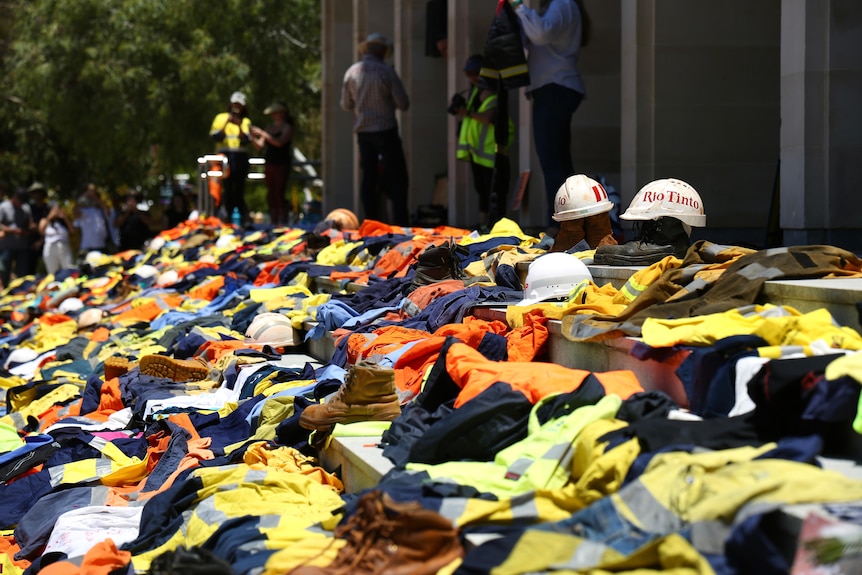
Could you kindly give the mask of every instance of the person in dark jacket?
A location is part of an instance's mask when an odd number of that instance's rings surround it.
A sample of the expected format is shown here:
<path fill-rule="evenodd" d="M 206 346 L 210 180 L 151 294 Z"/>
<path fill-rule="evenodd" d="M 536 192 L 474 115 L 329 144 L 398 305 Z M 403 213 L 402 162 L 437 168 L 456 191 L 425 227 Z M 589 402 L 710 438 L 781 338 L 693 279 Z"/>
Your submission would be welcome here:
<path fill-rule="evenodd" d="M 292 144 L 294 123 L 286 103 L 278 100 L 263 111 L 272 117 L 272 122 L 267 128 L 263 129 L 256 126 L 251 127 L 251 141 L 258 150 L 264 149 L 265 169 L 265 178 L 267 189 L 267 199 L 271 221 L 274 225 L 279 226 L 288 224 L 290 210 L 286 200 L 286 191 L 292 164 L 293 149 Z"/>

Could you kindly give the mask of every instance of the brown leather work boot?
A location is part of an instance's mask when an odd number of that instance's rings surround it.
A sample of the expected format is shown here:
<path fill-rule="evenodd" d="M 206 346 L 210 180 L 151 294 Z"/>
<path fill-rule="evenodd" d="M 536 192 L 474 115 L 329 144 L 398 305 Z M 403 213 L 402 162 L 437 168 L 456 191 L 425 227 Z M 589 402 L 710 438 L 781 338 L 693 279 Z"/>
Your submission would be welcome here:
<path fill-rule="evenodd" d="M 162 355 L 154 354 L 142 357 L 140 361 L 140 373 L 147 375 L 170 379 L 176 382 L 187 381 L 199 381 L 207 378 L 210 371 L 209 364 L 203 358 L 177 359 Z"/>
<path fill-rule="evenodd" d="M 433 575 L 465 554 L 458 531 L 449 520 L 438 513 L 424 508 L 417 502 L 395 502 L 385 493 L 370 491 L 359 499 L 355 513 L 335 529 L 334 537 L 348 541 L 346 545 L 340 549 L 333 563 L 325 567 L 300 566 L 291 571 L 290 575 L 384 575 Z"/>
<path fill-rule="evenodd" d="M 120 376 L 128 372 L 137 365 L 126 358 L 121 356 L 110 356 L 104 362 L 104 380 L 107 381 Z"/>
<path fill-rule="evenodd" d="M 566 252 L 583 240 L 589 245 L 589 249 L 595 249 L 605 237 L 611 234 L 612 230 L 609 213 L 605 212 L 580 219 L 570 220 L 560 222 L 560 229 L 549 252 Z"/>
<path fill-rule="evenodd" d="M 396 390 L 393 369 L 362 361 L 350 367 L 341 388 L 324 403 L 312 405 L 305 408 L 300 417 L 300 424 L 304 429 L 319 430 L 327 429 L 338 423 L 352 423 L 362 421 L 390 421 L 395 419 L 401 414 L 400 403 Z"/>

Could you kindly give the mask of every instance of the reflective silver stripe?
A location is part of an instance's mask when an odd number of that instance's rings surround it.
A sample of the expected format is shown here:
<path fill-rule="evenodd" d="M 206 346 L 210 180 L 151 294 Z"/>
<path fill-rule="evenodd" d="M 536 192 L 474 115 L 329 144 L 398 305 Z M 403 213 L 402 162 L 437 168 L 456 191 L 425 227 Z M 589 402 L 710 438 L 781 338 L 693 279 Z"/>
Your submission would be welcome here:
<path fill-rule="evenodd" d="M 566 458 L 570 460 L 573 455 L 572 444 L 568 442 L 556 444 L 549 448 L 542 457 L 542 459 L 546 459 L 558 461 L 563 465 L 563 459 Z"/>
<path fill-rule="evenodd" d="M 269 471 L 263 470 L 250 469 L 245 475 L 244 480 L 249 483 L 261 484 L 261 485 L 265 484 L 267 479 L 269 475 Z"/>
<path fill-rule="evenodd" d="M 696 279 L 685 286 L 679 292 L 675 293 L 672 297 L 668 298 L 668 301 L 682 297 L 686 293 L 694 293 L 704 288 L 714 282 L 708 282 L 702 279 Z"/>
<path fill-rule="evenodd" d="M 776 501 L 767 502 L 761 501 L 755 501 L 743 504 L 737 511 L 734 517 L 734 525 L 738 525 L 752 516 L 765 514 L 777 510 L 786 504 L 784 502 Z"/>
<path fill-rule="evenodd" d="M 17 429 L 23 429 L 27 424 L 26 418 L 20 412 L 14 411 L 16 412 L 8 413 L 5 417 L 11 418 L 12 422 L 11 425 Z"/>
<path fill-rule="evenodd" d="M 505 478 L 511 480 L 516 481 L 520 479 L 534 462 L 534 459 L 523 458 L 519 458 L 508 467 L 505 474 Z"/>
<path fill-rule="evenodd" d="M 714 256 L 726 250 L 731 249 L 731 246 L 719 244 L 709 244 L 701 248 L 701 251 L 704 253 L 709 254 Z"/>
<path fill-rule="evenodd" d="M 527 493 L 515 496 L 510 499 L 510 505 L 512 517 L 516 519 L 527 520 L 540 521 L 539 512 L 533 491 Z"/>
<path fill-rule="evenodd" d="M 770 279 L 783 276 L 785 272 L 775 267 L 766 267 L 756 262 L 753 263 L 742 268 L 736 273 L 745 278 L 750 280 L 759 279 Z"/>
<path fill-rule="evenodd" d="M 258 527 L 263 528 L 274 528 L 278 527 L 282 515 L 276 515 L 272 514 L 270 515 L 259 516 L 257 519 L 257 523 Z"/>
<path fill-rule="evenodd" d="M 114 471 L 113 465 L 111 460 L 107 459 L 100 459 L 96 461 L 96 466 L 95 471 L 97 477 L 102 477 L 111 473 Z"/>
<path fill-rule="evenodd" d="M 50 481 L 50 485 L 53 487 L 56 487 L 62 483 L 65 472 L 64 466 L 60 465 L 48 469 Z"/>
<path fill-rule="evenodd" d="M 109 487 L 99 485 L 91 488 L 90 499 L 89 506 L 103 506 L 107 502 L 109 493 Z"/>
<path fill-rule="evenodd" d="M 479 145 L 475 151 L 474 149 L 474 154 L 479 157 L 483 159 L 488 159 L 493 161 L 494 155 L 485 151 L 485 144 L 488 134 L 490 124 L 483 123 L 479 122 L 482 126 L 479 138 Z"/>
<path fill-rule="evenodd" d="M 558 563 L 548 566 L 556 570 L 565 569 L 592 569 L 601 564 L 604 554 L 610 549 L 603 544 L 585 539 L 580 539 L 571 556 L 565 563 Z"/>
<path fill-rule="evenodd" d="M 689 282 L 694 280 L 697 273 L 698 273 L 708 266 L 705 264 L 692 264 L 676 270 L 680 272 L 679 276 L 674 282 L 679 284 Z"/>
<path fill-rule="evenodd" d="M 691 526 L 691 532 L 690 536 L 692 544 L 697 550 L 703 553 L 718 555 L 724 554 L 724 545 L 732 530 L 731 526 L 720 521 L 713 520 L 693 523 Z"/>
<path fill-rule="evenodd" d="M 581 314 L 569 317 L 573 318 L 568 330 L 563 330 L 562 333 L 566 338 L 573 341 L 584 340 L 607 333 L 611 329 L 615 329 L 615 326 L 599 327 L 586 323 L 591 319 L 589 315 Z"/>
<path fill-rule="evenodd" d="M 200 501 L 194 509 L 195 515 L 209 525 L 219 525 L 231 518 L 225 512 L 215 508 L 215 497 L 209 496 Z"/>
<path fill-rule="evenodd" d="M 438 512 L 440 515 L 448 519 L 455 525 L 459 525 L 466 511 L 470 499 L 459 497 L 446 497 L 442 499 L 440 508 Z"/>
<path fill-rule="evenodd" d="M 616 498 L 621 499 L 633 514 L 642 524 L 645 531 L 656 534 L 667 534 L 680 531 L 686 527 L 687 522 L 663 506 L 639 480 L 630 484 L 615 495 L 611 496 L 616 504 Z M 627 521 L 623 515 L 622 520 Z"/>

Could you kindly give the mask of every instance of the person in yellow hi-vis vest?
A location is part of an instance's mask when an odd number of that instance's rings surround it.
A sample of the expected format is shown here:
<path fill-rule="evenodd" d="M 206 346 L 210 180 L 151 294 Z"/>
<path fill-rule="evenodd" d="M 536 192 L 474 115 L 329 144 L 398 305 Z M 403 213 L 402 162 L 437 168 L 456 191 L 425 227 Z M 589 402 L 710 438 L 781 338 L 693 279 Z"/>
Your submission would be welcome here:
<path fill-rule="evenodd" d="M 456 109 L 455 114 L 461 121 L 456 155 L 458 159 L 470 162 L 475 190 L 479 197 L 479 229 L 484 230 L 489 225 L 488 218 L 496 147 L 494 126 L 497 107 L 497 96 L 492 91 L 484 89 L 479 85 L 479 72 L 482 66 L 482 56 L 477 54 L 469 57 L 464 65 L 464 72 L 472 86 L 465 103 Z M 514 123 L 509 119 L 509 136 L 507 145 L 511 145 L 514 139 Z M 507 198 L 498 198 L 498 205 L 507 206 Z"/>
<path fill-rule="evenodd" d="M 221 179 L 222 185 L 221 203 L 226 210 L 226 217 L 229 222 L 236 208 L 238 212 L 243 226 L 249 222 L 248 211 L 244 196 L 246 179 L 248 172 L 248 153 L 245 147 L 250 140 L 251 121 L 246 112 L 246 96 L 241 92 L 233 92 L 227 111 L 217 114 L 213 120 L 209 134 L 216 143 L 216 151 L 227 156 L 227 167 Z"/>

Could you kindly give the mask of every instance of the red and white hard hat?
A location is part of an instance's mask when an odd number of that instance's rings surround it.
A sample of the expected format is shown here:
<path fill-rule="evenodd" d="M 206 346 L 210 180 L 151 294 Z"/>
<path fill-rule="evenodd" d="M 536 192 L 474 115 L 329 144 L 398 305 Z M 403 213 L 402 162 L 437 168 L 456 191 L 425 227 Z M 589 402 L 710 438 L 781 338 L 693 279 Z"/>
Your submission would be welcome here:
<path fill-rule="evenodd" d="M 635 196 L 626 211 L 620 215 L 620 219 L 631 220 L 655 220 L 661 217 L 674 217 L 686 224 L 696 227 L 702 227 L 706 225 L 706 218 L 702 201 L 696 190 L 689 184 L 681 180 L 673 178 L 666 178 L 653 181 L 643 187 Z"/>
<path fill-rule="evenodd" d="M 613 203 L 609 200 L 606 190 L 599 182 L 583 174 L 578 174 L 569 177 L 557 191 L 554 202 L 554 213 L 552 217 L 555 221 L 565 221 L 584 218 L 590 216 L 610 211 L 613 207 Z"/>

